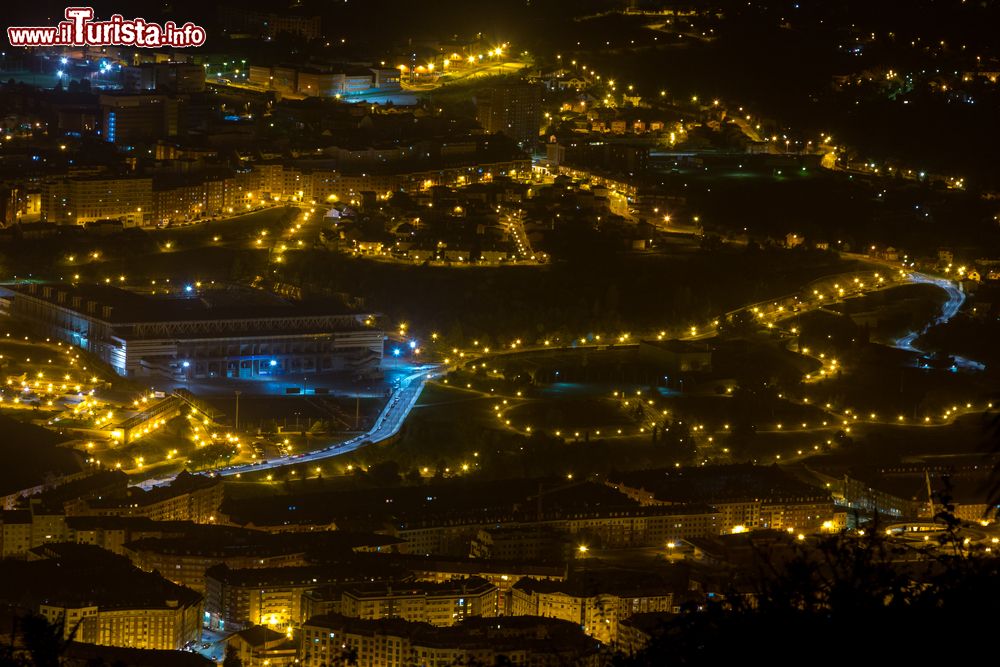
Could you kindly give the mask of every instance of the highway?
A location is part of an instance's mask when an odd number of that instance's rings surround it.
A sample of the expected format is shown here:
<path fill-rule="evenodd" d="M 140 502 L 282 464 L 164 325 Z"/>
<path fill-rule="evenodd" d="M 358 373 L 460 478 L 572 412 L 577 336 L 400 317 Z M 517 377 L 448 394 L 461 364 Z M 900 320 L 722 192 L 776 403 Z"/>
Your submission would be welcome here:
<path fill-rule="evenodd" d="M 234 466 L 214 471 L 221 476 L 229 476 L 275 468 L 291 464 L 306 463 L 321 460 L 357 450 L 362 447 L 391 438 L 397 434 L 416 403 L 425 383 L 434 376 L 434 372 L 423 368 L 417 372 L 400 379 L 398 388 L 394 390 L 382 411 L 369 431 L 345 441 L 333 444 L 321 449 L 306 453 L 270 459 L 259 463 Z"/>
<path fill-rule="evenodd" d="M 352 452 L 365 446 L 389 439 L 397 434 L 416 403 L 425 384 L 436 375 L 437 366 L 428 365 L 400 380 L 371 429 L 346 441 L 335 443 L 311 452 L 284 457 L 277 457 L 255 463 L 231 466 L 206 472 L 220 476 L 230 476 L 272 469 L 288 465 L 314 462 Z M 147 489 L 170 483 L 176 475 L 147 480 L 135 485 Z"/>

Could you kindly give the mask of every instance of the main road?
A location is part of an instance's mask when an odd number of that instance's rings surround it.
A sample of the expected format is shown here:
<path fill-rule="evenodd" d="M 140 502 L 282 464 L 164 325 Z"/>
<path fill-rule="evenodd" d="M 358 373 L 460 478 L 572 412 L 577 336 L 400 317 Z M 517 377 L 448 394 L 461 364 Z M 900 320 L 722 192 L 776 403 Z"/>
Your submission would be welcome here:
<path fill-rule="evenodd" d="M 415 405 L 426 382 L 434 376 L 433 365 L 429 371 L 427 366 L 401 379 L 370 430 L 345 441 L 332 444 L 324 448 L 306 453 L 274 458 L 258 463 L 232 466 L 214 471 L 221 476 L 230 476 L 280 467 L 292 464 L 307 463 L 341 455 L 371 444 L 386 440 L 398 434 L 405 420 Z"/>
<path fill-rule="evenodd" d="M 371 429 L 348 440 L 331 444 L 323 448 L 306 453 L 282 457 L 275 457 L 255 463 L 232 466 L 206 471 L 209 474 L 221 476 L 233 476 L 272 469 L 294 464 L 309 463 L 341 455 L 378 442 L 384 441 L 398 434 L 405 420 L 415 405 L 425 384 L 436 375 L 438 366 L 429 364 L 420 368 L 415 372 L 399 379 L 385 406 L 379 414 Z M 136 486 L 146 489 L 170 483 L 176 475 L 166 477 L 146 480 Z"/>
<path fill-rule="evenodd" d="M 913 342 L 933 325 L 946 323 L 957 314 L 965 300 L 965 293 L 959 284 L 952 280 L 940 278 L 917 272 L 911 272 L 908 277 L 911 282 L 935 285 L 947 293 L 947 299 L 941 307 L 942 313 L 920 330 L 910 332 L 896 341 L 895 346 L 900 348 L 920 352 L 913 346 Z"/>

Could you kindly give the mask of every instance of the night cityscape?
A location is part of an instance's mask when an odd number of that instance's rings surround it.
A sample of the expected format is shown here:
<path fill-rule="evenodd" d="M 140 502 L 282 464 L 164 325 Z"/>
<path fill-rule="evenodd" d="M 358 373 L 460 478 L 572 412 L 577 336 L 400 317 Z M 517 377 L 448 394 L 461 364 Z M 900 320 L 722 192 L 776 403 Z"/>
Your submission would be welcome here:
<path fill-rule="evenodd" d="M 81 7 L 44 2 L 5 6 L 0 75 L 0 667 L 347 667 L 761 665 L 989 664 L 1000 595 L 1000 5 L 994 0 L 441 0 L 103 1 Z"/>

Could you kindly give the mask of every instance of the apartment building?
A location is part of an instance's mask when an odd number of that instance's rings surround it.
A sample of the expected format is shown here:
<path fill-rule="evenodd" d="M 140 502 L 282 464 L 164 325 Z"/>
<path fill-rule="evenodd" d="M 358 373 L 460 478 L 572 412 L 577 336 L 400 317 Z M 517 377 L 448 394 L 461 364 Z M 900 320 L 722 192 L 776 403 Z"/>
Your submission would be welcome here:
<path fill-rule="evenodd" d="M 299 663 L 304 667 L 322 667 L 344 663 L 348 657 L 359 667 L 401 667 L 415 665 L 426 667 L 444 667 L 452 665 L 488 665 L 505 664 L 544 667 L 563 665 L 595 667 L 601 663 L 601 644 L 584 634 L 578 625 L 561 620 L 529 617 L 473 618 L 452 627 L 439 627 L 397 619 L 377 620 L 361 620 L 338 615 L 313 617 L 302 627 Z"/>
<path fill-rule="evenodd" d="M 619 622 L 635 614 L 653 612 L 670 612 L 673 606 L 673 590 L 662 581 L 652 576 L 640 581 L 622 574 L 612 573 L 560 582 L 523 579 L 515 584 L 511 592 L 511 614 L 517 616 L 538 616 L 561 619 L 578 624 L 588 635 L 611 645 L 618 640 Z"/>
<path fill-rule="evenodd" d="M 142 226 L 152 219 L 153 211 L 152 178 L 94 176 L 93 177 L 65 178 L 43 182 L 41 186 L 41 221 L 59 224 L 78 224 L 108 219 L 121 219 L 126 226 Z"/>
<path fill-rule="evenodd" d="M 400 618 L 409 621 L 422 622 L 444 627 L 454 625 L 470 617 L 495 617 L 498 610 L 498 589 L 486 580 L 476 577 L 445 582 L 375 583 L 349 585 L 343 589 L 340 606 L 340 613 L 348 617 L 366 619 Z"/>
<path fill-rule="evenodd" d="M 201 637 L 202 597 L 190 589 L 171 583 L 156 573 L 141 572 L 125 559 L 93 546 L 62 543 L 41 546 L 31 550 L 27 560 L 0 560 L 0 602 L 26 607 L 53 623 L 61 623 L 64 637 L 80 642 L 122 647 L 176 650 Z"/>

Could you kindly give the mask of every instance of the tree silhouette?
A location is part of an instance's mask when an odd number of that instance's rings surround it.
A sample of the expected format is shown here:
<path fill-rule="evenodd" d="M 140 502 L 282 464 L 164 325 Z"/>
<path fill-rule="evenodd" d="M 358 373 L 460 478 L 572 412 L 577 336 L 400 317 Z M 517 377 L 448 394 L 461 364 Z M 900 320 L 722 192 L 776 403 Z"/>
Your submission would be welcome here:
<path fill-rule="evenodd" d="M 618 656 L 618 665 L 715 665 L 729 663 L 784 665 L 826 665 L 896 663 L 931 664 L 932 656 L 946 652 L 952 662 L 976 654 L 977 648 L 957 638 L 987 636 L 993 626 L 1000 592 L 1000 564 L 988 554 L 970 552 L 968 547 L 953 549 L 948 545 L 962 542 L 957 536 L 958 523 L 947 523 L 934 552 L 888 540 L 877 524 L 862 537 L 840 535 L 823 539 L 814 545 L 802 547 L 787 560 L 759 547 L 755 569 L 735 576 L 723 595 L 687 604 L 679 617 L 664 624 L 646 649 L 631 657 Z"/>
<path fill-rule="evenodd" d="M 228 645 L 226 648 L 225 655 L 222 663 L 222 667 L 243 667 L 243 663 L 236 648 L 234 646 Z"/>

